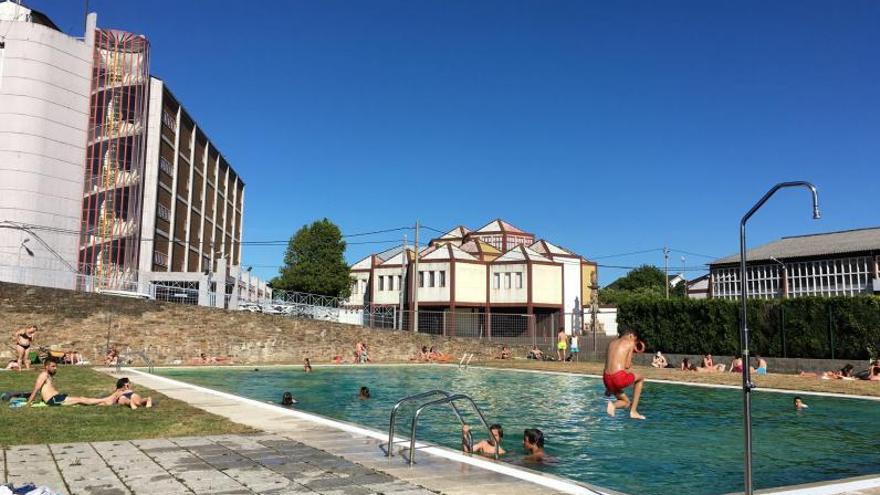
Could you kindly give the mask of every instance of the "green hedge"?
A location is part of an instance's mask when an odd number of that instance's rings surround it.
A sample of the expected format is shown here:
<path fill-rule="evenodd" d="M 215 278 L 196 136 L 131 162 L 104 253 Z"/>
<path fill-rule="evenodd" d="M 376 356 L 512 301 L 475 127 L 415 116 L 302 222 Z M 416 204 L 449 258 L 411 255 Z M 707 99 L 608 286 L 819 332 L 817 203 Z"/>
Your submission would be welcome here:
<path fill-rule="evenodd" d="M 779 300 L 748 300 L 751 355 L 780 357 L 863 359 L 876 356 L 876 349 L 880 348 L 880 298 L 871 296 L 860 297 L 802 298 Z M 661 350 L 668 353 L 733 355 L 739 353 L 739 302 L 730 300 L 659 299 L 648 297 L 632 297 L 618 302 L 618 321 L 620 329 L 629 326 L 637 329 L 650 351 Z"/>

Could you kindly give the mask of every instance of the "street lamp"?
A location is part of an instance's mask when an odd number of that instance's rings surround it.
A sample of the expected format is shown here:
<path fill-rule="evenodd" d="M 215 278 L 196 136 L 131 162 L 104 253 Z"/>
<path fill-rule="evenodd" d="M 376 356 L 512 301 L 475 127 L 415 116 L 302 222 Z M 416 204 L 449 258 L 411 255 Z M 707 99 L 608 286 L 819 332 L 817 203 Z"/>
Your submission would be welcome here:
<path fill-rule="evenodd" d="M 30 257 L 34 257 L 34 252 L 25 245 L 31 240 L 28 236 L 21 241 L 18 252 L 18 259 L 17 264 L 19 273 L 18 282 L 22 283 L 24 277 L 23 272 L 24 270 L 21 261 L 21 257 L 22 249 L 24 249 Z"/>
<path fill-rule="evenodd" d="M 804 187 L 810 190 L 812 195 L 813 219 L 820 219 L 820 214 L 818 204 L 818 197 L 816 187 L 809 182 L 803 181 L 777 183 L 742 217 L 740 224 L 740 257 L 741 313 L 740 336 L 741 344 L 743 403 L 744 417 L 744 446 L 745 450 L 744 467 L 744 475 L 745 495 L 753 495 L 752 476 L 752 439 L 751 416 L 751 391 L 754 387 L 750 380 L 750 368 L 749 345 L 747 321 L 747 302 L 748 286 L 746 262 L 746 224 L 750 217 L 755 213 L 780 189 L 794 187 Z"/>

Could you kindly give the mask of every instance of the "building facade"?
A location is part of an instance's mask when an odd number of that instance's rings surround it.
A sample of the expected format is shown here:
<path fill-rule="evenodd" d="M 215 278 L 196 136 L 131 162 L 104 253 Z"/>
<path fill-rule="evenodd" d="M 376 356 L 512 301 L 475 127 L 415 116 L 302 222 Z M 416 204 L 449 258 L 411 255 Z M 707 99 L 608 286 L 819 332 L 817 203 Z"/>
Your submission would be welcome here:
<path fill-rule="evenodd" d="M 239 299 L 267 299 L 270 291 L 263 282 L 241 268 L 241 241 L 244 206 L 244 181 L 162 80 L 150 76 L 150 44 L 146 37 L 123 31 L 98 28 L 96 14 L 89 14 L 83 39 L 63 34 L 47 16 L 12 1 L 2 1 L 0 9 L 0 117 L 0 280 L 13 282 L 83 290 L 119 290 L 143 292 L 181 302 L 194 302 L 227 307 Z"/>
<path fill-rule="evenodd" d="M 811 296 L 853 296 L 880 292 L 880 227 L 788 237 L 752 249 L 747 252 L 747 289 L 749 297 L 768 299 Z M 732 255 L 710 263 L 710 277 L 708 285 L 708 297 L 735 299 L 740 298 L 740 255 Z"/>
<path fill-rule="evenodd" d="M 351 306 L 368 308 L 370 314 L 384 307 L 411 312 L 417 295 L 419 311 L 428 314 L 456 316 L 454 320 L 464 321 L 460 314 L 502 314 L 534 315 L 536 324 L 543 327 L 564 328 L 571 333 L 582 319 L 569 317 L 565 315 L 582 315 L 583 309 L 589 305 L 597 265 L 574 253 L 519 229 L 499 218 L 476 230 L 460 226 L 431 241 L 427 247 L 419 251 L 417 270 L 414 250 L 398 248 L 368 256 L 352 266 L 352 295 L 348 302 Z"/>
<path fill-rule="evenodd" d="M 73 289 L 77 284 L 83 193 L 83 181 L 91 95 L 96 16 L 89 16 L 85 39 L 77 39 L 62 33 L 47 16 L 13 2 L 0 2 L 0 32 L 4 35 L 0 44 L 0 280 Z"/>

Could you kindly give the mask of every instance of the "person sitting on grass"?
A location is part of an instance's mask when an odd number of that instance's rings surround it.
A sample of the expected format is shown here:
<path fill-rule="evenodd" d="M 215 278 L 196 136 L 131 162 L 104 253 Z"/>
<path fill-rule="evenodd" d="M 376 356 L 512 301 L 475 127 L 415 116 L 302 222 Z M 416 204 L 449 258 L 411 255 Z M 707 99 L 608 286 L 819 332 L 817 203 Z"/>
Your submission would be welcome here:
<path fill-rule="evenodd" d="M 539 429 L 532 428 L 524 430 L 523 441 L 523 447 L 528 453 L 524 459 L 525 462 L 534 463 L 543 463 L 548 460 L 544 450 L 544 437 L 543 432 Z"/>
<path fill-rule="evenodd" d="M 756 354 L 755 358 L 757 367 L 752 367 L 750 371 L 758 375 L 768 375 L 768 368 L 766 360 Z"/>
<path fill-rule="evenodd" d="M 842 380 L 854 380 L 853 373 L 854 367 L 850 364 L 848 364 L 839 371 L 825 371 L 820 374 L 818 373 L 801 371 L 799 374 L 800 377 L 815 378 L 819 378 L 825 380 L 839 379 Z"/>
<path fill-rule="evenodd" d="M 878 360 L 873 361 L 869 367 L 867 371 L 868 372 L 865 380 L 874 381 L 880 381 L 880 359 L 876 359 Z"/>
<path fill-rule="evenodd" d="M 433 346 L 432 346 L 429 353 L 429 361 L 434 362 L 448 362 L 450 359 L 450 355 L 444 353 L 440 351 Z"/>
<path fill-rule="evenodd" d="M 735 373 L 743 373 L 743 362 L 741 357 L 735 357 L 731 362 L 730 366 L 729 371 Z"/>
<path fill-rule="evenodd" d="M 118 362 L 118 351 L 114 348 L 110 348 L 107 352 L 104 359 L 105 366 L 116 366 Z"/>
<path fill-rule="evenodd" d="M 503 427 L 499 424 L 492 424 L 489 428 L 491 435 L 489 439 L 481 441 L 475 444 L 470 445 L 472 437 L 469 425 L 465 424 L 462 427 L 462 446 L 465 453 L 476 453 L 487 456 L 493 457 L 496 453 L 496 443 L 498 455 L 502 455 L 507 452 L 501 446 L 503 439 Z"/>
<path fill-rule="evenodd" d="M 112 405 L 116 398 L 114 394 L 104 398 L 97 398 L 75 397 L 60 393 L 53 383 L 53 378 L 57 372 L 57 362 L 49 360 L 44 363 L 44 369 L 37 377 L 34 388 L 27 400 L 27 406 L 31 405 L 39 393 L 43 402 L 48 406 L 89 405 Z"/>
<path fill-rule="evenodd" d="M 667 359 L 663 356 L 661 351 L 657 351 L 656 354 L 652 360 L 651 366 L 655 368 L 666 368 L 668 365 Z"/>
<path fill-rule="evenodd" d="M 153 405 L 151 397 L 144 398 L 133 391 L 132 383 L 129 378 L 124 377 L 117 380 L 116 385 L 116 390 L 113 395 L 116 397 L 116 403 L 123 406 L 127 406 L 134 410 L 141 407 L 151 408 Z"/>
<path fill-rule="evenodd" d="M 545 359 L 544 358 L 543 352 L 539 349 L 537 345 L 533 345 L 532 349 L 528 352 L 527 357 L 527 359 L 541 360 Z"/>
<path fill-rule="evenodd" d="M 694 371 L 696 370 L 696 366 L 691 364 L 689 359 L 688 358 L 684 358 L 680 364 L 679 369 L 682 371 Z"/>
<path fill-rule="evenodd" d="M 12 370 L 21 371 L 21 367 L 17 360 L 10 360 L 4 369 L 5 370 Z"/>
<path fill-rule="evenodd" d="M 497 359 L 510 359 L 512 355 L 512 353 L 509 348 L 507 345 L 503 346 L 501 351 L 500 354 Z"/>

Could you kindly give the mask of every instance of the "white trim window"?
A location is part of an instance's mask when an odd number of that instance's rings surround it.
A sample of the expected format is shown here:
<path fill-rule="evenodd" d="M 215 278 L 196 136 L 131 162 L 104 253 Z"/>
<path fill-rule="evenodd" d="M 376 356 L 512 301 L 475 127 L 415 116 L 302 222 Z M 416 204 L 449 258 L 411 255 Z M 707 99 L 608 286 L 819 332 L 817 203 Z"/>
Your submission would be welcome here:
<path fill-rule="evenodd" d="M 505 289 L 511 289 L 511 273 L 507 272 L 509 273 L 505 273 Z"/>
<path fill-rule="evenodd" d="M 419 288 L 424 288 L 425 286 L 425 272 L 423 271 L 419 271 L 418 274 L 418 284 Z"/>
<path fill-rule="evenodd" d="M 493 288 L 497 290 L 501 288 L 501 274 L 499 273 L 494 273 L 493 282 Z"/>
<path fill-rule="evenodd" d="M 516 288 L 518 289 L 522 289 L 523 287 L 523 279 L 522 272 L 516 272 L 515 275 Z"/>
<path fill-rule="evenodd" d="M 379 277 L 378 275 L 378 283 L 379 281 L 378 290 L 380 291 L 384 291 L 384 276 L 380 275 Z"/>
<path fill-rule="evenodd" d="M 446 286 L 446 272 L 445 270 L 443 271 L 439 271 L 439 287 L 441 287 L 445 288 Z"/>
<path fill-rule="evenodd" d="M 435 287 L 435 276 L 436 272 L 434 271 L 430 271 L 428 272 L 429 276 L 429 287 Z"/>

